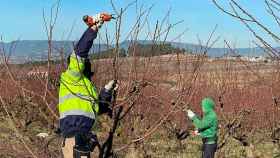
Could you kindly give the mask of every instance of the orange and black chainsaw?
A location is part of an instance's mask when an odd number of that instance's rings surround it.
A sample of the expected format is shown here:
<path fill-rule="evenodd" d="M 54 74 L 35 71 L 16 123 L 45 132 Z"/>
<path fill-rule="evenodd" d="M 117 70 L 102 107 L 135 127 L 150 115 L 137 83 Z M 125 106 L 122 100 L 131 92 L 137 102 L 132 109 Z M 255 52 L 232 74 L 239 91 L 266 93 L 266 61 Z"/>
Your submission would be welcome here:
<path fill-rule="evenodd" d="M 96 16 L 91 16 L 87 15 L 83 16 L 83 21 L 90 27 L 94 25 L 97 25 L 99 23 L 108 22 L 116 18 L 112 15 L 114 14 L 103 13 L 99 13 L 101 14 L 97 14 Z"/>

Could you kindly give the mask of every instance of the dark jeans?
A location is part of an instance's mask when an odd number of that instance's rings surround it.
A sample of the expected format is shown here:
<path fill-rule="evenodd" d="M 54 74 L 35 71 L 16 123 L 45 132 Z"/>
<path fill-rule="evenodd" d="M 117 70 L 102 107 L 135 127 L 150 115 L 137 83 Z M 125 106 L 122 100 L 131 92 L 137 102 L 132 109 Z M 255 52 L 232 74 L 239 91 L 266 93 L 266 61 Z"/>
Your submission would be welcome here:
<path fill-rule="evenodd" d="M 75 146 L 76 148 L 81 150 L 82 151 L 93 151 L 96 146 L 99 145 L 97 137 L 94 133 L 89 132 L 88 134 L 76 134 L 75 137 Z"/>
<path fill-rule="evenodd" d="M 73 149 L 73 158 L 81 158 L 82 156 L 85 157 L 90 158 L 90 151 L 91 151 L 89 146 L 88 135 L 86 134 L 76 134 L 75 137 L 75 145 Z"/>
<path fill-rule="evenodd" d="M 217 143 L 213 144 L 209 144 L 203 143 L 202 148 L 202 158 L 214 158 L 216 150 L 217 150 Z"/>

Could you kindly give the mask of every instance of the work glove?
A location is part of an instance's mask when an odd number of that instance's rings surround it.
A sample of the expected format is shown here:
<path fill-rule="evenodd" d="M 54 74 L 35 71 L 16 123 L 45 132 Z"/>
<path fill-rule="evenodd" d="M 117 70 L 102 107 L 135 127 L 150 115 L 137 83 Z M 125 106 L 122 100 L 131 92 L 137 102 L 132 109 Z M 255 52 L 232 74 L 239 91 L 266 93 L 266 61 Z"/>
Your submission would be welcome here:
<path fill-rule="evenodd" d="M 96 27 L 99 28 L 101 28 L 104 22 L 102 16 L 102 14 L 97 14 L 92 18 L 94 18 Z"/>
<path fill-rule="evenodd" d="M 192 135 L 197 136 L 201 135 L 200 134 L 198 130 L 194 130 L 196 131 L 192 131 Z"/>
<path fill-rule="evenodd" d="M 103 21 L 101 14 L 100 13 L 95 15 L 94 14 L 93 18 L 96 24 L 97 23 L 101 21 Z"/>
<path fill-rule="evenodd" d="M 87 15 L 83 16 L 83 20 L 88 26 L 89 27 L 96 31 L 98 31 L 99 28 L 101 28 L 104 22 L 103 17 L 102 19 L 102 14 L 97 14 L 94 16 L 89 16 Z"/>
<path fill-rule="evenodd" d="M 106 84 L 104 88 L 108 91 L 112 91 L 112 90 L 116 91 L 118 89 L 118 85 L 116 80 L 112 80 L 110 81 Z"/>
<path fill-rule="evenodd" d="M 190 119 L 194 119 L 192 118 L 196 115 L 195 114 L 193 111 L 189 110 L 187 110 L 187 115 Z"/>

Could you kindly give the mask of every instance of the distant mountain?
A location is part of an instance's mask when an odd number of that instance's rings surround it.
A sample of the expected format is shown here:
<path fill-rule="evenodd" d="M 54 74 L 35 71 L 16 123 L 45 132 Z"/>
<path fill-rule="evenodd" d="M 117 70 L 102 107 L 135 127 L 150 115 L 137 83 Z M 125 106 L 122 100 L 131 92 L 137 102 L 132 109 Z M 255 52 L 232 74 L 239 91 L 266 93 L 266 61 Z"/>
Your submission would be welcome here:
<path fill-rule="evenodd" d="M 5 52 L 7 53 L 11 52 L 13 57 L 25 57 L 37 59 L 44 59 L 47 57 L 48 53 L 48 41 L 46 40 L 22 40 L 20 41 L 15 41 L 7 43 L 1 43 L 0 47 L 4 46 Z M 55 55 L 59 55 L 61 51 L 62 50 L 63 50 L 65 54 L 70 54 L 73 50 L 75 41 L 52 41 L 53 54 Z M 92 50 L 92 51 L 97 52 L 102 51 L 107 49 L 107 45 L 103 44 L 99 45 L 100 44 L 94 44 Z"/>
<path fill-rule="evenodd" d="M 265 56 L 267 55 L 262 48 L 257 47 L 251 48 L 237 48 L 233 49 L 225 48 L 209 48 L 202 46 L 203 47 L 196 45 L 188 44 L 184 45 L 184 43 L 181 47 L 180 45 L 179 48 L 184 48 L 184 49 L 193 51 L 193 53 L 203 53 L 201 52 L 207 50 L 207 54 L 211 57 L 215 57 L 230 56 L 239 56 L 237 55 L 244 56 L 249 56 L 253 57 L 258 56 Z"/>
<path fill-rule="evenodd" d="M 47 56 L 48 48 L 48 40 L 22 40 L 20 41 L 16 41 L 8 43 L 1 43 L 0 47 L 4 46 L 6 53 L 12 52 L 12 57 L 16 59 L 23 58 L 31 58 L 34 60 L 45 60 Z M 74 41 L 52 41 L 53 55 L 59 55 L 63 47 L 64 54 L 70 54 L 73 50 Z M 188 52 L 197 53 L 203 53 L 201 52 L 207 48 L 204 46 L 200 46 L 196 44 L 185 43 L 173 42 L 165 42 L 170 44 L 174 47 L 184 49 Z M 233 50 L 242 56 L 257 56 L 266 55 L 261 48 L 238 48 Z M 211 57 L 218 57 L 230 54 L 232 55 L 230 50 L 226 48 L 210 48 L 207 53 Z M 148 40 L 144 40 L 132 41 L 127 40 L 120 43 L 120 48 L 127 50 L 132 43 L 135 42 L 142 44 L 152 44 L 153 42 Z M 94 52 L 100 52 L 105 50 L 108 48 L 106 44 L 94 44 L 92 50 Z M 110 46 L 108 47 L 112 48 L 115 46 Z"/>

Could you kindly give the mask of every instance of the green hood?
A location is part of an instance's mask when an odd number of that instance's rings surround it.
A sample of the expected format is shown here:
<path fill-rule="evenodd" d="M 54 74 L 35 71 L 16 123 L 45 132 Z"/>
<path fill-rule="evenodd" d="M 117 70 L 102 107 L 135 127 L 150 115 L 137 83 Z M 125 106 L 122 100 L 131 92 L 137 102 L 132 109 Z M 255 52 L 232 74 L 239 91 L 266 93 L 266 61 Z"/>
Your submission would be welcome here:
<path fill-rule="evenodd" d="M 203 99 L 201 104 L 203 113 L 206 114 L 214 110 L 215 104 L 213 100 L 214 99 L 209 98 L 205 98 Z"/>

